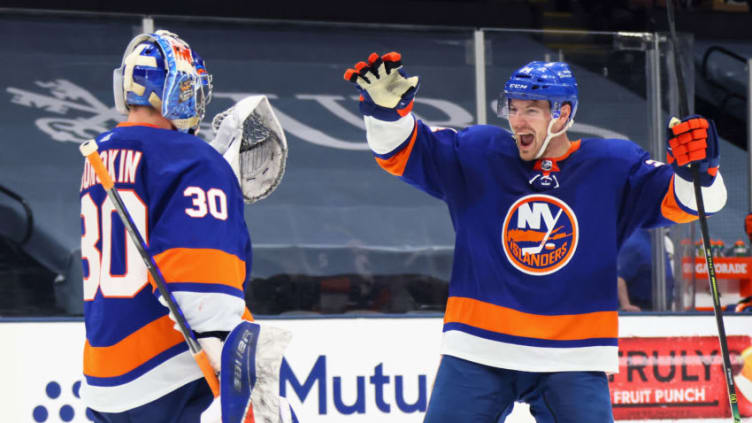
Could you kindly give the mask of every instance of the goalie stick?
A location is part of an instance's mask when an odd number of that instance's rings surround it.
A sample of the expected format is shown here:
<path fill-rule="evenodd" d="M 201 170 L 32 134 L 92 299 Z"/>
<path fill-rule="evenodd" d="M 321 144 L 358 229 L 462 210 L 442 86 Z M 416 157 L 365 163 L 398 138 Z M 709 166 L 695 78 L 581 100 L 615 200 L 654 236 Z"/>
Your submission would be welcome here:
<path fill-rule="evenodd" d="M 732 418 L 735 423 L 740 423 L 741 419 L 737 401 L 727 341 L 720 302 L 718 286 L 716 278 L 713 258 L 711 252 L 709 232 L 698 170 L 697 166 L 690 164 L 699 220 L 703 242 L 703 250 L 706 262 L 715 318 L 718 331 L 718 336 L 722 354 L 724 375 L 728 392 Z M 675 26 L 675 18 L 673 0 L 666 0 L 668 26 L 674 54 L 674 62 L 678 87 L 679 103 L 679 114 L 686 117 L 689 113 L 689 105 L 683 71 L 681 65 L 679 44 Z M 679 122 L 677 118 L 671 118 L 670 127 Z"/>
<path fill-rule="evenodd" d="M 166 301 L 167 306 L 174 317 L 187 344 L 194 358 L 202 372 L 215 398 L 219 396 L 219 381 L 205 353 L 195 337 L 189 325 L 174 298 L 168 290 L 164 279 L 152 256 L 147 252 L 143 238 L 138 231 L 121 198 L 108 171 L 98 153 L 98 146 L 94 140 L 88 140 L 79 147 L 81 153 L 89 162 L 93 168 L 108 196 L 112 202 L 131 239 L 135 245 L 144 262 L 149 273 L 154 280 L 161 295 Z"/>

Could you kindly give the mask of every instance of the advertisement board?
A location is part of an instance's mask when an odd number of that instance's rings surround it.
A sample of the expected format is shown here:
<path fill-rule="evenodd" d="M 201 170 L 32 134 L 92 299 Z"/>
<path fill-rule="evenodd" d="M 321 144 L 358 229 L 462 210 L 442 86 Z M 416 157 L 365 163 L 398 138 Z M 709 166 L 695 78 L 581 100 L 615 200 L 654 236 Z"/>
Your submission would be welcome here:
<path fill-rule="evenodd" d="M 273 325 L 291 330 L 294 337 L 282 366 L 280 387 L 304 423 L 335 422 L 422 422 L 439 359 L 442 324 L 441 318 L 317 318 L 307 319 L 261 320 L 262 324 Z M 729 409 L 713 315 L 700 316 L 629 316 L 620 318 L 620 373 L 611 376 L 611 395 L 617 421 L 630 421 L 725 422 Z M 0 320 L 0 334 L 4 347 L 0 351 L 0 421 L 12 423 L 41 422 L 89 422 L 79 395 L 84 327 L 81 321 L 55 322 L 4 322 Z M 740 405 L 746 421 L 752 421 L 748 398 L 752 398 L 751 383 L 745 385 L 745 375 L 752 377 L 752 316 L 726 316 L 725 320 Z M 524 405 L 519 404 L 506 423 L 534 423 Z"/>
<path fill-rule="evenodd" d="M 728 394 L 724 379 L 718 338 L 713 336 L 688 336 L 684 337 L 641 337 L 620 339 L 620 373 L 611 376 L 611 393 L 614 415 L 617 420 L 631 420 L 649 418 L 674 418 L 721 417 L 730 416 Z M 742 352 L 748 349 L 752 352 L 752 339 L 748 336 L 728 336 L 728 343 L 733 373 L 738 379 L 744 366 Z M 738 392 L 738 401 L 742 417 L 752 417 L 752 408 L 745 392 Z M 739 386 L 736 391 L 745 390 L 746 386 Z M 752 359 L 748 365 L 752 371 Z"/>

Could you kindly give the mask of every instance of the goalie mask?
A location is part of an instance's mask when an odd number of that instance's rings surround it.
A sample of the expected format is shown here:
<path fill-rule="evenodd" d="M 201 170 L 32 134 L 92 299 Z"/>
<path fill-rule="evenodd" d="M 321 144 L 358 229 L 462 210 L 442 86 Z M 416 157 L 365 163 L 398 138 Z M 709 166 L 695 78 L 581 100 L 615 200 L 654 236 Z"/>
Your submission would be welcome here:
<path fill-rule="evenodd" d="M 113 85 L 116 109 L 127 115 L 130 105 L 151 106 L 157 110 L 181 132 L 197 133 L 199 125 L 205 114 L 205 109 L 211 98 L 212 88 L 212 77 L 207 73 L 203 59 L 192 50 L 189 45 L 175 34 L 163 30 L 159 30 L 154 33 L 137 35 L 128 45 L 123 55 L 121 66 L 113 71 Z"/>

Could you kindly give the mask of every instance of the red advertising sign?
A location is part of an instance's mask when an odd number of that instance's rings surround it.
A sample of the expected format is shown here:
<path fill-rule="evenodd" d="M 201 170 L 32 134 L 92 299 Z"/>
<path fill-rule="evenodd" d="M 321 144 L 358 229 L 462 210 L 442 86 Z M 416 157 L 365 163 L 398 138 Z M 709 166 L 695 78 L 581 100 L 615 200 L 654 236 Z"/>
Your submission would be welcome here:
<path fill-rule="evenodd" d="M 615 420 L 686 418 L 718 418 L 730 416 L 729 398 L 724 377 L 718 338 L 709 336 L 690 337 L 620 338 L 619 343 L 619 373 L 610 377 L 610 388 Z M 728 343 L 740 411 L 743 417 L 752 416 L 752 336 L 728 336 Z"/>

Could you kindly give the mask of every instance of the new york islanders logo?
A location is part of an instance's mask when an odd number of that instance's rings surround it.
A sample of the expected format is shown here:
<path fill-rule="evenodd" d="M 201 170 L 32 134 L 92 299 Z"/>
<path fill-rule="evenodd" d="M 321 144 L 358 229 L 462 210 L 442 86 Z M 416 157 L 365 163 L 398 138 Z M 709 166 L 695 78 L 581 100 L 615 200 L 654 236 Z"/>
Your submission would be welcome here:
<path fill-rule="evenodd" d="M 579 238 L 579 229 L 576 216 L 568 205 L 559 199 L 548 195 L 538 194 L 532 194 L 519 199 L 509 209 L 503 223 L 501 237 L 503 248 L 507 258 L 514 267 L 527 274 L 540 276 L 554 273 L 567 264 L 575 252 Z"/>

